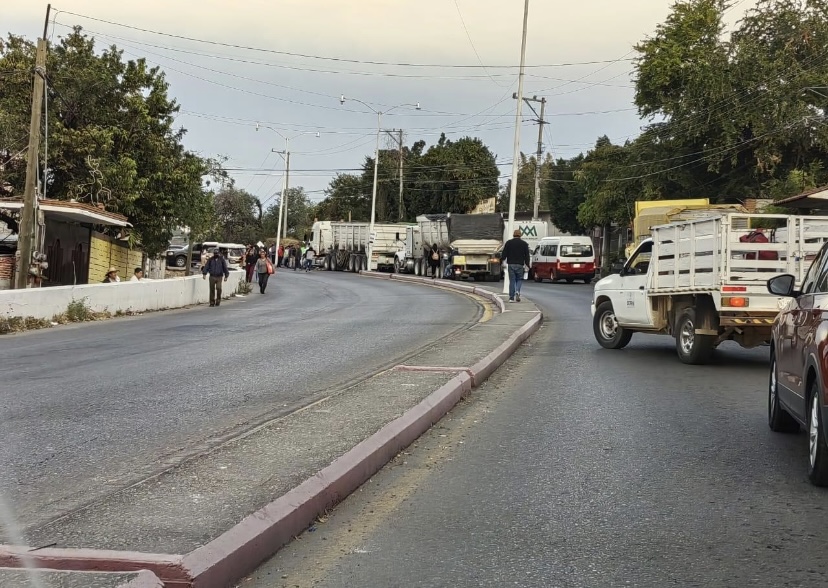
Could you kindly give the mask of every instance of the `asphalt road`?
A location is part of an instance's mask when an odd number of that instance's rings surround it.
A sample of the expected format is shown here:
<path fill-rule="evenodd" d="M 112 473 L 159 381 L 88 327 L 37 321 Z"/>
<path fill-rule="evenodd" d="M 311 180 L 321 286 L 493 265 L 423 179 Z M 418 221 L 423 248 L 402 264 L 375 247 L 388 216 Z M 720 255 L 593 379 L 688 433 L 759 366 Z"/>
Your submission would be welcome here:
<path fill-rule="evenodd" d="M 527 587 L 812 587 L 828 585 L 828 493 L 810 486 L 805 473 L 807 442 L 804 435 L 774 435 L 766 425 L 767 348 L 746 351 L 727 343 L 717 351 L 714 366 L 685 366 L 676 359 L 672 338 L 636 335 L 625 351 L 602 350 L 593 339 L 589 311 L 590 287 L 582 285 L 527 284 L 524 297 L 540 303 L 547 315 L 546 326 L 467 402 L 334 511 L 330 517 L 277 554 L 241 585 L 250 588 L 269 586 L 366 587 L 522 586 Z"/>
<path fill-rule="evenodd" d="M 256 291 L 245 299 L 225 302 L 218 308 L 201 307 L 0 337 L 0 491 L 13 506 L 22 529 L 30 529 L 152 474 L 266 419 L 298 408 L 330 390 L 359 379 L 476 320 L 481 308 L 468 298 L 432 289 L 330 273 L 278 272 L 264 296 Z"/>

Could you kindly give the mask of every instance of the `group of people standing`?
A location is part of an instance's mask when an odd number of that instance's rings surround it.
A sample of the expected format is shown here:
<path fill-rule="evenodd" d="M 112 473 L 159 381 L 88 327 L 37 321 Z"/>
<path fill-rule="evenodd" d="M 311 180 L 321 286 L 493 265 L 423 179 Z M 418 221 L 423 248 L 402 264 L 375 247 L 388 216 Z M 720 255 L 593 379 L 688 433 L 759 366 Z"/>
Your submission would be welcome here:
<path fill-rule="evenodd" d="M 312 270 L 315 257 L 315 249 L 308 243 L 300 245 L 289 245 L 287 248 L 279 247 L 278 256 L 278 266 L 295 270 L 301 268 L 308 272 Z"/>
<path fill-rule="evenodd" d="M 245 261 L 246 281 L 250 283 L 255 281 L 258 284 L 261 294 L 264 294 L 269 280 L 269 276 L 275 272 L 275 268 L 272 259 L 268 256 L 269 252 L 267 248 L 261 245 L 249 245 L 246 251 L 244 261 Z"/>

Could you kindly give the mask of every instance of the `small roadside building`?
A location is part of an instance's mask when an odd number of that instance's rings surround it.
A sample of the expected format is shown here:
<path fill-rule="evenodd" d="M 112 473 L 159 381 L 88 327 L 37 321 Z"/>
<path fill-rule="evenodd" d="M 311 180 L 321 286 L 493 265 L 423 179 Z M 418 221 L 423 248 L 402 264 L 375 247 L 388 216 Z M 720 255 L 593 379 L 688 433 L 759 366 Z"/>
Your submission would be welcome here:
<path fill-rule="evenodd" d="M 130 248 L 124 232 L 131 226 L 126 217 L 87 203 L 45 199 L 38 202 L 43 240 L 39 251 L 46 254 L 48 266 L 43 283 L 44 287 L 102 282 L 110 266 L 118 268 L 122 277 L 130 276 L 134 268 L 143 265 L 143 253 L 140 249 Z M 12 198 L 0 199 L 0 222 L 8 227 L 5 243 L 16 245 L 17 223 L 23 204 L 21 199 Z M 13 274 L 15 263 L 14 250 L 10 247 L 0 248 L 0 289 L 9 288 L 14 283 Z"/>

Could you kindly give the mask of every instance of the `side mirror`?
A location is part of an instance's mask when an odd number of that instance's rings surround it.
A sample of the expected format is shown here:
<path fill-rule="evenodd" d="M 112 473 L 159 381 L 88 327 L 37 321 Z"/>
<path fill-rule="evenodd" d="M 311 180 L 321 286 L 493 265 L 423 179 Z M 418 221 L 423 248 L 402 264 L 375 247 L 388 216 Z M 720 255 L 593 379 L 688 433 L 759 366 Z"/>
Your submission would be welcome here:
<path fill-rule="evenodd" d="M 795 285 L 795 276 L 788 274 L 783 274 L 769 279 L 767 283 L 767 288 L 770 293 L 777 296 L 791 297 L 795 297 L 797 294 L 794 289 Z"/>

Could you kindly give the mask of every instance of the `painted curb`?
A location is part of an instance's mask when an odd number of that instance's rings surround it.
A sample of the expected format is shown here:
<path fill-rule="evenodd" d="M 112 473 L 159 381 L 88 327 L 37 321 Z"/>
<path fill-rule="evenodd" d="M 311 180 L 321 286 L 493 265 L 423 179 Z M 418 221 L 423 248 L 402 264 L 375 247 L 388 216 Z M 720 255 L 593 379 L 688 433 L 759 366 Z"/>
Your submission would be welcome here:
<path fill-rule="evenodd" d="M 250 516 L 211 542 L 184 557 L 184 565 L 194 580 L 193 586 L 197 588 L 222 588 L 235 582 L 252 572 L 279 549 L 305 530 L 316 517 L 349 495 L 389 462 L 393 457 L 419 437 L 438 421 L 465 395 L 471 391 L 471 378 L 462 372 L 430 395 L 419 404 L 379 430 L 308 480 Z"/>
<path fill-rule="evenodd" d="M 505 304 L 502 298 L 498 294 L 487 289 L 476 286 L 472 286 L 465 284 L 460 284 L 450 280 L 413 276 L 402 274 L 393 274 L 369 271 L 359 271 L 359 275 L 370 278 L 379 279 L 388 279 L 405 282 L 414 283 L 436 287 L 456 290 L 469 293 L 472 293 L 490 300 L 497 306 L 501 313 L 505 311 Z"/>
<path fill-rule="evenodd" d="M 149 571 L 144 570 L 139 573 L 137 577 L 126 583 L 122 584 L 117 588 L 165 588 L 164 584 L 156 575 Z"/>
<path fill-rule="evenodd" d="M 162 579 L 166 588 L 183 588 L 191 586 L 190 578 L 182 565 L 183 556 L 178 555 L 156 554 L 137 552 L 84 549 L 49 548 L 34 550 L 28 547 L 0 545 L 0 567 L 22 567 L 21 557 L 25 557 L 37 567 L 46 569 L 72 571 L 129 572 L 149 571 L 156 577 Z"/>
<path fill-rule="evenodd" d="M 543 318 L 542 314 L 539 310 L 532 318 L 515 332 L 505 341 L 484 358 L 469 368 L 473 375 L 473 387 L 477 388 L 495 372 L 517 349 L 524 342 L 534 333 L 540 328 Z"/>

